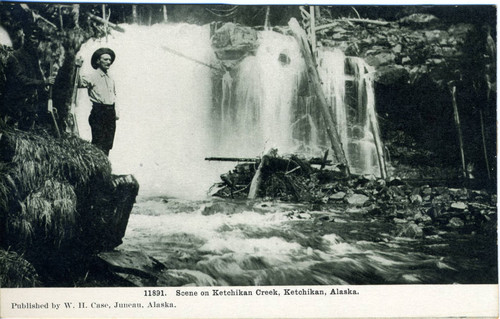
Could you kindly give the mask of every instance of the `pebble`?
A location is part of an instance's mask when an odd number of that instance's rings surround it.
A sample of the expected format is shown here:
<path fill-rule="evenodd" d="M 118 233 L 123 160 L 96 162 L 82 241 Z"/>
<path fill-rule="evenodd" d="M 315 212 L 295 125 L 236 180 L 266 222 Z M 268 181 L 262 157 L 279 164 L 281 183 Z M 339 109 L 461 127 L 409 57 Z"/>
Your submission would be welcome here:
<path fill-rule="evenodd" d="M 348 203 L 352 205 L 356 205 L 361 206 L 370 199 L 366 195 L 358 194 L 354 194 L 348 198 L 347 201 Z"/>
<path fill-rule="evenodd" d="M 463 210 L 467 209 L 468 205 L 463 202 L 455 202 L 451 204 L 451 207 L 452 209 Z"/>

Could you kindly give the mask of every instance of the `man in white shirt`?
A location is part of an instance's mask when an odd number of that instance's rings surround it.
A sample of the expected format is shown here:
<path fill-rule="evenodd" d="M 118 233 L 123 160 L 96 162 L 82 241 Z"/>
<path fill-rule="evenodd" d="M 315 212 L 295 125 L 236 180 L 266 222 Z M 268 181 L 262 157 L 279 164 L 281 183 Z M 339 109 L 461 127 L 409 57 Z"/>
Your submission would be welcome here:
<path fill-rule="evenodd" d="M 118 118 L 115 107 L 116 93 L 114 80 L 109 76 L 108 71 L 115 59 L 115 54 L 110 48 L 100 48 L 93 53 L 91 60 L 91 65 L 96 70 L 89 75 L 80 77 L 79 82 L 79 87 L 84 87 L 88 89 L 89 98 L 92 104 L 92 110 L 89 117 L 89 123 L 91 127 L 92 135 L 92 143 L 101 149 L 107 155 L 109 155 L 109 150 L 112 149 L 116 127 L 116 121 Z M 83 60 L 79 59 L 75 63 L 81 66 Z"/>

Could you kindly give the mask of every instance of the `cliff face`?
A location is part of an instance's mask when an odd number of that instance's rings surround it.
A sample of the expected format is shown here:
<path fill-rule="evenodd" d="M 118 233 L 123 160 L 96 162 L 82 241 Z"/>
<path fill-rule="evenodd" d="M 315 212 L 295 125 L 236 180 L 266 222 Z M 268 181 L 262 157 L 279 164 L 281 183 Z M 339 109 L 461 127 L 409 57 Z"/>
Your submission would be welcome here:
<path fill-rule="evenodd" d="M 10 249 L 23 255 L 44 279 L 50 278 L 56 282 L 67 280 L 76 273 L 81 272 L 96 253 L 103 251 L 110 250 L 119 245 L 125 233 L 129 215 L 138 192 L 139 185 L 133 176 L 112 176 L 109 160 L 102 152 L 87 142 L 71 137 L 56 139 L 43 133 L 30 133 L 13 130 L 2 130 L 0 142 L 0 223 L 2 227 L 0 244 L 3 249 Z"/>
<path fill-rule="evenodd" d="M 430 164 L 445 166 L 460 166 L 458 134 L 455 118 L 458 114 L 462 132 L 466 161 L 475 168 L 477 175 L 487 177 L 484 147 L 490 164 L 495 162 L 496 126 L 495 122 L 496 112 L 496 50 L 493 32 L 485 21 L 484 25 L 445 22 L 430 14 L 413 14 L 391 22 L 361 19 L 318 19 L 316 36 L 321 45 L 342 50 L 346 55 L 362 57 L 376 70 L 373 76 L 375 83 L 377 112 L 379 116 L 382 132 L 392 159 L 405 164 Z M 411 154 L 416 148 L 420 148 L 416 157 Z M 490 166 L 490 175 L 495 176 L 495 169 Z M 457 106 L 457 113 L 452 109 L 455 102 Z"/>

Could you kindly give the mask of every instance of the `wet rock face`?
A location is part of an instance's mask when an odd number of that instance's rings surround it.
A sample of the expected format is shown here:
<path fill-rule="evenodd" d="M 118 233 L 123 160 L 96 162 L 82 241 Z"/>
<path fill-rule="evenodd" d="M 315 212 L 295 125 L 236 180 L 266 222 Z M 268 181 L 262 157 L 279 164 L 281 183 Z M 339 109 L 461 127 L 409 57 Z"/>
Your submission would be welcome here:
<path fill-rule="evenodd" d="M 216 31 L 212 37 L 212 46 L 219 60 L 238 60 L 250 53 L 254 52 L 258 48 L 257 39 L 257 31 L 251 28 L 232 23 L 226 23 Z"/>
<path fill-rule="evenodd" d="M 440 79 L 440 70 L 453 63 L 453 61 L 461 56 L 460 44 L 464 42 L 467 33 L 472 29 L 472 25 L 463 24 L 453 25 L 446 29 L 441 25 L 439 19 L 432 15 L 424 14 L 414 14 L 403 18 L 396 22 L 388 23 L 383 25 L 347 23 L 346 21 L 334 21 L 332 27 L 319 32 L 318 37 L 326 46 L 339 48 L 347 54 L 364 58 L 368 64 L 376 68 L 375 82 L 387 85 L 404 82 L 412 82 L 424 74 L 430 74 L 432 78 Z"/>

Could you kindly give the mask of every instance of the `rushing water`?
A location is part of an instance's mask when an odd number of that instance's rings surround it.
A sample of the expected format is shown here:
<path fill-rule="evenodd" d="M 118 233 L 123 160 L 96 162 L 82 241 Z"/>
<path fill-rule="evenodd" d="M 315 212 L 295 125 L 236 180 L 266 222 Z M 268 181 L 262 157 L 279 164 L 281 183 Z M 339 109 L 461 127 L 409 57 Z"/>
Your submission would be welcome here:
<path fill-rule="evenodd" d="M 134 208 L 123 244 L 118 248 L 123 251 L 142 251 L 166 264 L 165 278 L 176 278 L 177 285 L 295 285 L 374 284 L 493 283 L 496 275 L 494 255 L 487 261 L 489 246 L 483 244 L 489 241 L 482 235 L 461 235 L 451 232 L 443 232 L 417 239 L 399 237 L 394 224 L 368 216 L 360 209 L 317 211 L 306 211 L 302 205 L 281 204 L 266 202 L 197 201 L 165 200 L 159 198 L 140 201 Z M 165 283 L 173 281 L 165 279 Z"/>
<path fill-rule="evenodd" d="M 120 113 L 114 147 L 109 154 L 114 174 L 134 174 L 140 183 L 140 197 L 132 212 L 123 244 L 117 248 L 123 251 L 142 251 L 168 265 L 166 277 L 178 279 L 178 284 L 211 285 L 348 284 L 438 283 L 471 283 L 491 280 L 491 271 L 485 269 L 485 263 L 476 262 L 482 251 L 468 256 L 457 247 L 458 243 L 469 242 L 467 238 L 439 233 L 422 241 L 399 237 L 389 222 L 372 218 L 355 209 L 308 212 L 303 206 L 268 203 L 206 200 L 206 192 L 221 174 L 233 168 L 235 163 L 204 162 L 206 156 L 257 157 L 271 147 L 277 147 L 280 153 L 295 152 L 310 155 L 322 155 L 328 143 L 319 111 L 307 85 L 304 63 L 294 38 L 267 31 L 259 33 L 259 49 L 228 72 L 218 72 L 192 59 L 218 67 L 210 45 L 209 28 L 184 24 L 175 25 L 125 26 L 126 33 L 114 33 L 107 41 L 103 39 L 86 43 L 79 54 L 88 59 L 97 47 L 108 46 L 116 52 L 117 58 L 110 71 L 116 80 Z M 360 59 L 346 57 L 339 51 L 320 51 L 318 58 L 325 94 L 332 107 L 331 112 L 339 124 L 338 131 L 353 172 L 379 175 L 374 134 L 378 134 L 370 68 Z M 87 122 L 90 106 L 84 90 L 80 90 L 77 117 L 82 138 L 90 139 L 90 130 Z M 81 72 L 91 72 L 89 60 Z M 214 78 L 218 78 L 221 87 L 214 87 Z"/>

